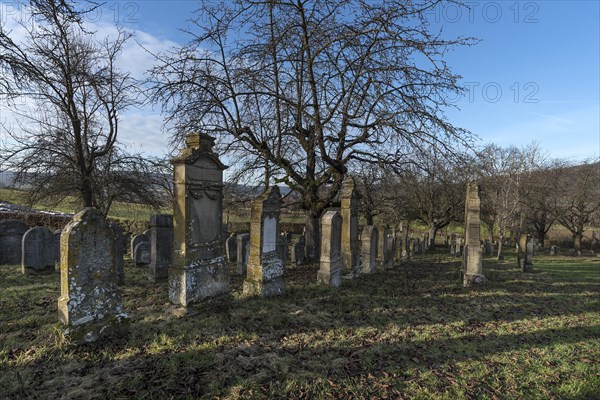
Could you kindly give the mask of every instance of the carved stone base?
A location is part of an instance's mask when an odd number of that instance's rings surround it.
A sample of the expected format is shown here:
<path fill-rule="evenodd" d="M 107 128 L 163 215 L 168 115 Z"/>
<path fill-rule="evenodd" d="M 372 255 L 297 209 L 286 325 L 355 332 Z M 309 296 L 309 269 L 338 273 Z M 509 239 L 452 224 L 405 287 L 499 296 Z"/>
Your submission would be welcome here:
<path fill-rule="evenodd" d="M 463 285 L 465 287 L 482 285 L 485 283 L 485 279 L 484 275 L 476 274 L 464 274 Z"/>
<path fill-rule="evenodd" d="M 274 257 L 264 257 L 261 266 L 248 266 L 247 278 L 244 280 L 243 287 L 243 294 L 247 296 L 258 296 L 267 297 L 282 294 L 285 290 L 283 276 L 284 266 L 282 261 Z"/>
<path fill-rule="evenodd" d="M 341 272 L 341 267 L 340 269 L 329 271 L 318 271 L 317 276 L 317 283 L 319 284 L 328 285 L 334 287 L 340 287 L 342 279 Z"/>
<path fill-rule="evenodd" d="M 113 337 L 122 337 L 128 334 L 129 325 L 126 313 L 109 317 L 103 319 L 84 323 L 79 325 L 72 325 L 65 328 L 62 332 L 64 338 L 68 340 L 71 344 L 78 345 L 95 342 L 105 338 Z"/>
<path fill-rule="evenodd" d="M 182 267 L 171 267 L 168 272 L 169 282 L 169 298 L 172 303 L 177 305 L 186 306 L 191 303 L 201 301 L 207 298 L 229 293 L 229 283 L 227 265 L 223 256 L 211 260 L 199 261 L 190 265 Z"/>
<path fill-rule="evenodd" d="M 150 263 L 148 266 L 148 279 L 153 282 L 168 279 L 169 264 L 154 264 Z"/>

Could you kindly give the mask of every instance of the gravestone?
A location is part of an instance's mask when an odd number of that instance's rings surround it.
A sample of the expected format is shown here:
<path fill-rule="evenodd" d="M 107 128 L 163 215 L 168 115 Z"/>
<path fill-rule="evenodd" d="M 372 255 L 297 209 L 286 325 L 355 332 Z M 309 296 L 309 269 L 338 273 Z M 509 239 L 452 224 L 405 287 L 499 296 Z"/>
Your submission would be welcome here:
<path fill-rule="evenodd" d="M 336 211 L 326 211 L 321 218 L 321 240 L 320 263 L 320 268 L 317 274 L 317 283 L 337 287 L 341 285 L 342 263 L 341 247 L 342 225 L 342 219 L 340 213 Z"/>
<path fill-rule="evenodd" d="M 288 238 L 287 234 L 281 234 L 278 236 L 277 243 L 277 252 L 279 257 L 284 263 L 284 265 L 287 260 L 288 256 L 288 247 L 289 245 Z"/>
<path fill-rule="evenodd" d="M 346 176 L 342 183 L 341 194 L 342 241 L 342 267 L 344 272 L 356 275 L 360 275 L 360 247 L 358 237 L 359 233 L 358 218 L 358 212 L 360 197 L 358 193 L 355 189 L 355 182 L 352 176 Z"/>
<path fill-rule="evenodd" d="M 224 254 L 224 242 L 222 222 L 223 208 L 222 200 L 223 182 L 223 171 L 228 167 L 222 164 L 213 150 L 215 139 L 204 133 L 194 133 L 186 137 L 186 148 L 182 149 L 179 156 L 170 161 L 174 167 L 174 210 L 173 214 L 174 234 L 173 264 L 168 273 L 169 283 L 169 298 L 173 304 L 184 306 L 207 298 L 229 293 L 229 280 L 227 266 Z"/>
<path fill-rule="evenodd" d="M 152 249 L 150 243 L 145 241 L 141 241 L 135 246 L 133 258 L 137 267 L 142 267 L 150 264 L 151 260 L 151 255 Z"/>
<path fill-rule="evenodd" d="M 373 226 L 368 225 L 363 227 L 361 235 L 361 252 L 362 260 L 361 273 L 370 274 L 376 272 L 377 268 L 378 237 L 378 230 Z"/>
<path fill-rule="evenodd" d="M 399 263 L 402 261 L 403 243 L 403 242 L 400 236 L 396 236 L 394 250 L 395 248 L 395 257 L 394 257 L 396 262 Z"/>
<path fill-rule="evenodd" d="M 280 192 L 278 186 L 271 186 L 260 197 L 252 202 L 251 215 L 250 252 L 246 277 L 243 284 L 243 294 L 248 295 L 258 295 L 264 297 L 283 293 L 284 289 L 284 264 L 277 252 L 277 243 L 279 236 L 279 224 L 280 210 L 282 203 Z"/>
<path fill-rule="evenodd" d="M 114 242 L 114 247 L 115 265 L 117 276 L 117 282 L 119 285 L 124 283 L 125 279 L 124 266 L 124 251 L 125 245 L 122 231 L 120 227 L 117 223 L 111 222 L 109 225 L 115 237 Z"/>
<path fill-rule="evenodd" d="M 377 228 L 378 234 L 377 261 L 379 268 L 384 270 L 389 268 L 389 264 L 390 262 L 388 258 L 389 254 L 388 249 L 388 240 L 387 240 L 389 229 L 385 226 L 381 226 Z"/>
<path fill-rule="evenodd" d="M 387 267 L 388 269 L 393 267 L 394 265 L 395 245 L 396 245 L 394 236 L 390 234 L 387 238 L 387 257 L 386 255 L 387 263 Z"/>
<path fill-rule="evenodd" d="M 149 236 L 148 236 L 143 233 L 141 234 L 134 235 L 131 237 L 130 246 L 130 255 L 133 260 L 135 260 L 134 255 L 134 251 L 136 246 L 141 242 L 146 242 L 150 243 L 150 239 Z"/>
<path fill-rule="evenodd" d="M 225 246 L 226 254 L 228 262 L 233 262 L 237 261 L 237 237 L 235 233 L 233 233 L 226 239 Z"/>
<path fill-rule="evenodd" d="M 410 260 L 410 246 L 411 246 L 408 227 L 407 225 L 407 229 L 404 230 L 403 241 L 402 239 L 403 244 L 402 253 L 402 258 L 406 260 Z"/>
<path fill-rule="evenodd" d="M 25 232 L 29 229 L 26 224 L 18 220 L 12 219 L 0 221 L 0 264 L 5 264 L 16 265 L 22 262 L 22 239 Z"/>
<path fill-rule="evenodd" d="M 302 265 L 305 261 L 305 242 L 304 235 L 298 235 L 292 239 L 291 244 L 291 254 L 290 258 L 292 264 L 297 265 Z"/>
<path fill-rule="evenodd" d="M 553 244 L 550 248 L 550 255 L 555 256 L 559 255 L 560 254 L 560 250 L 558 246 L 554 245 Z"/>
<path fill-rule="evenodd" d="M 150 258 L 148 266 L 148 279 L 153 282 L 168 278 L 168 271 L 172 263 L 173 255 L 173 216 L 168 214 L 155 214 L 150 217 L 149 225 L 150 237 Z"/>
<path fill-rule="evenodd" d="M 53 246 L 54 237 L 51 231 L 44 227 L 34 227 L 25 232 L 22 239 L 22 255 L 21 268 L 23 274 L 35 274 L 39 273 L 50 272 L 54 270 L 54 244 Z"/>
<path fill-rule="evenodd" d="M 249 254 L 250 234 L 245 233 L 243 234 L 238 234 L 236 238 L 237 242 L 236 246 L 237 254 L 236 273 L 239 275 L 245 275 L 247 270 L 248 258 Z"/>
<path fill-rule="evenodd" d="M 465 242 L 463 260 L 463 287 L 481 284 L 485 283 L 485 278 L 482 273 L 482 251 L 480 243 L 480 206 L 479 185 L 476 183 L 469 183 L 467 186 L 467 194 L 465 204 Z"/>
<path fill-rule="evenodd" d="M 486 247 L 485 245 L 486 250 L 486 254 L 489 256 L 493 256 L 495 252 L 495 248 L 494 244 L 490 242 L 486 242 Z"/>
<path fill-rule="evenodd" d="M 87 208 L 74 216 L 71 222 L 65 227 L 61 236 L 61 295 L 58 301 L 58 311 L 61 322 L 67 326 L 63 333 L 77 343 L 95 341 L 104 336 L 122 334 L 127 316 L 122 307 L 121 296 L 117 286 L 117 273 L 114 262 L 114 235 L 101 212 L 92 208 Z"/>
<path fill-rule="evenodd" d="M 525 238 L 524 249 L 524 256 L 522 262 L 522 272 L 533 272 L 533 264 L 532 260 L 534 252 L 534 248 L 535 244 L 532 235 L 527 234 Z"/>
<path fill-rule="evenodd" d="M 455 255 L 456 253 L 457 238 L 455 233 L 452 233 L 450 236 L 450 251 L 451 255 Z"/>

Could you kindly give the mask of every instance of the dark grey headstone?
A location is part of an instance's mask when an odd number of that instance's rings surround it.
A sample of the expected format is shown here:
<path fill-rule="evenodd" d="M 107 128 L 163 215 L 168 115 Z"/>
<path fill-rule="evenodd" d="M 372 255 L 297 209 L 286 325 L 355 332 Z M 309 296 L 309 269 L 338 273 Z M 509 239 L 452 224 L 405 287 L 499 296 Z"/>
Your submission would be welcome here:
<path fill-rule="evenodd" d="M 54 256 L 53 235 L 51 231 L 44 227 L 35 227 L 26 231 L 22 239 L 22 272 L 25 274 L 31 274 L 54 271 Z"/>
<path fill-rule="evenodd" d="M 11 219 L 0 221 L 0 264 L 7 264 L 16 265 L 22 262 L 22 237 L 28 229 L 27 225 L 19 220 Z"/>

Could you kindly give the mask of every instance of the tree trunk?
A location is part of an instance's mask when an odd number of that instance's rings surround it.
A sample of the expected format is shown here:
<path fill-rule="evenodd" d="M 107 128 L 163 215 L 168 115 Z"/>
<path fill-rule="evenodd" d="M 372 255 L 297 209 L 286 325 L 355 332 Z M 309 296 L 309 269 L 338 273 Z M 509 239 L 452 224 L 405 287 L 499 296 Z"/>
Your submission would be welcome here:
<path fill-rule="evenodd" d="M 437 226 L 430 226 L 428 231 L 429 237 L 429 243 L 427 244 L 428 248 L 428 250 L 435 250 L 435 239 L 437 232 L 438 231 Z"/>
<path fill-rule="evenodd" d="M 308 263 L 319 262 L 320 253 L 320 234 L 319 213 L 313 210 L 306 210 L 305 233 L 305 247 L 306 255 Z"/>
<path fill-rule="evenodd" d="M 541 222 L 535 225 L 536 230 L 536 234 L 539 242 L 542 247 L 544 246 L 544 239 L 546 230 L 546 226 L 545 222 Z"/>
<path fill-rule="evenodd" d="M 578 232 L 573 234 L 575 251 L 576 249 L 578 252 L 581 251 L 582 247 L 582 243 L 583 233 L 580 233 Z"/>
<path fill-rule="evenodd" d="M 500 232 L 498 238 L 498 245 L 497 260 L 503 260 L 504 258 L 502 254 L 502 249 L 504 238 L 504 233 L 502 232 Z"/>

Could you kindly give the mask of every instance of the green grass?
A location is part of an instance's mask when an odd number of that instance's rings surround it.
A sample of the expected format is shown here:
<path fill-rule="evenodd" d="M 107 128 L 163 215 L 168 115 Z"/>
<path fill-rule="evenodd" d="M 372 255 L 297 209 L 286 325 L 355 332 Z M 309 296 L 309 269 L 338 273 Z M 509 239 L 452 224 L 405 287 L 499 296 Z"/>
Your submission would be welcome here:
<path fill-rule="evenodd" d="M 147 205 L 121 202 L 120 202 L 115 202 L 111 208 L 108 217 L 115 219 L 123 219 L 141 221 L 148 221 L 151 215 L 159 213 L 172 213 L 172 209 L 167 207 L 158 211 Z M 66 213 L 77 213 L 81 208 L 74 198 L 68 198 L 56 205 L 46 202 L 42 202 L 34 203 L 32 207 L 35 210 L 44 210 L 61 212 Z M 27 192 L 14 189 L 0 189 L 0 201 L 5 201 L 21 205 L 28 204 L 28 196 Z"/>
<path fill-rule="evenodd" d="M 199 304 L 196 315 L 181 319 L 168 314 L 167 284 L 147 282 L 144 270 L 128 265 L 123 293 L 125 306 L 130 315 L 130 335 L 87 346 L 73 347 L 63 341 L 57 328 L 56 301 L 59 295 L 59 275 L 23 277 L 16 266 L 0 266 L 0 392 L 3 398 L 136 398 L 159 399 L 182 398 L 293 398 L 528 399 L 592 399 L 600 397 L 600 265 L 597 258 L 535 257 L 535 273 L 524 274 L 512 267 L 514 259 L 500 264 L 486 258 L 483 272 L 491 279 L 483 288 L 465 289 L 459 284 L 459 261 L 438 256 L 435 264 L 425 257 L 384 272 L 344 282 L 340 289 L 316 286 L 316 265 L 286 269 L 287 290 L 283 296 L 266 299 L 246 299 L 241 297 L 241 277 L 231 276 L 231 294 Z"/>

